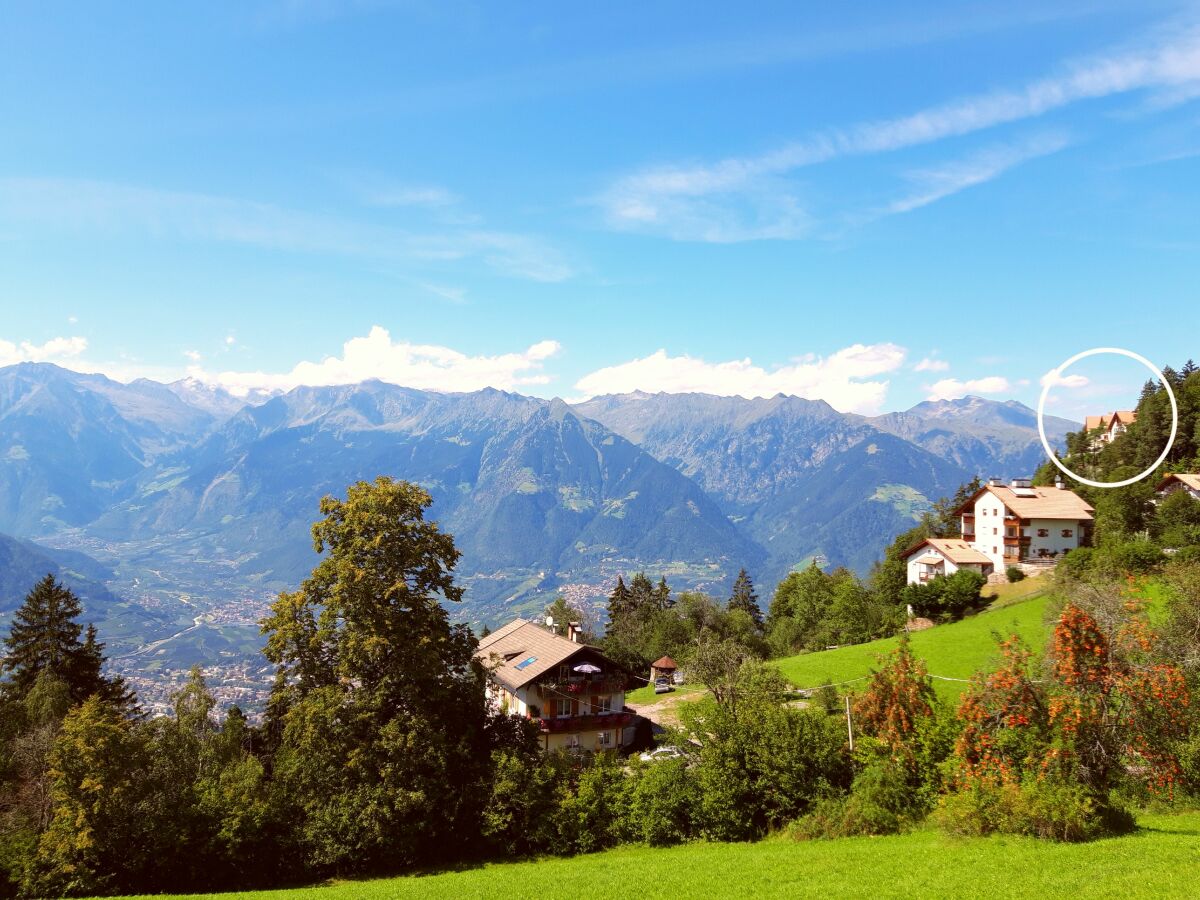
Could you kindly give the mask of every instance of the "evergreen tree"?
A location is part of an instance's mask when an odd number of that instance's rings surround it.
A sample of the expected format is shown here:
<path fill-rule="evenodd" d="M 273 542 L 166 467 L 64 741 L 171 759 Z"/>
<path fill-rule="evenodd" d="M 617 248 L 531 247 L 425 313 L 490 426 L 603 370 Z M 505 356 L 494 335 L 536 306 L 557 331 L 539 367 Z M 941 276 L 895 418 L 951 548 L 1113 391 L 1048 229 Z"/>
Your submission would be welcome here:
<path fill-rule="evenodd" d="M 745 568 L 742 568 L 734 584 L 732 594 L 728 603 L 729 611 L 740 610 L 749 614 L 757 627 L 762 628 L 764 624 L 764 619 L 752 581 Z"/>
<path fill-rule="evenodd" d="M 104 645 L 98 641 L 94 626 L 88 625 L 85 641 L 79 640 L 83 629 L 78 620 L 82 611 L 79 597 L 49 574 L 30 591 L 14 615 L 10 632 L 4 643 L 6 652 L 0 663 L 0 671 L 6 675 L 9 686 L 19 698 L 27 694 L 41 675 L 53 677 L 66 685 L 73 702 L 79 703 L 94 694 L 124 712 L 129 712 L 137 701 L 120 677 L 107 678 L 102 674 Z"/>
<path fill-rule="evenodd" d="M 657 610 L 667 610 L 674 606 L 675 601 L 672 597 L 670 589 L 664 577 L 660 577 L 660 581 L 654 590 L 654 604 Z"/>
<path fill-rule="evenodd" d="M 612 637 L 618 632 L 622 625 L 633 611 L 633 604 L 631 592 L 624 582 L 623 577 L 619 575 L 617 583 L 609 599 L 607 610 L 606 637 Z"/>
<path fill-rule="evenodd" d="M 630 586 L 630 594 L 631 612 L 638 617 L 656 603 L 655 596 L 655 588 L 644 572 L 639 572 L 634 577 Z"/>

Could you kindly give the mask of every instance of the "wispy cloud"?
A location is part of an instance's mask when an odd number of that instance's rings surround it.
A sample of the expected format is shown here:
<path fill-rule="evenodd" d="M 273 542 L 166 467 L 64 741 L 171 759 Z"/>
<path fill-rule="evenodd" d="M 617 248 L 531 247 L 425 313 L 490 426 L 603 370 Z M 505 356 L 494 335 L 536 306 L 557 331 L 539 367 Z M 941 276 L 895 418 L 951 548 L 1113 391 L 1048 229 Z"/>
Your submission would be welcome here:
<path fill-rule="evenodd" d="M 560 351 L 560 345 L 554 340 L 539 341 L 522 351 L 491 356 L 466 354 L 445 346 L 416 344 L 401 340 L 393 340 L 387 329 L 375 325 L 367 335 L 346 341 L 339 356 L 330 356 L 318 362 L 302 361 L 286 372 L 240 371 L 209 372 L 197 366 L 188 369 L 188 374 L 206 383 L 217 385 L 241 397 L 255 391 L 289 390 L 301 385 L 312 386 L 351 384 L 373 379 L 415 388 L 447 392 L 476 390 L 488 387 L 510 389 L 547 383 L 550 376 L 543 372 L 544 363 Z"/>
<path fill-rule="evenodd" d="M 941 372 L 949 369 L 949 363 L 943 360 L 930 357 L 924 357 L 913 366 L 913 371 L 918 372 Z"/>
<path fill-rule="evenodd" d="M 595 199 L 610 226 L 623 230 L 648 231 L 682 239 L 711 240 L 707 235 L 734 234 L 736 239 L 805 235 L 788 204 L 781 213 L 762 204 L 761 196 L 798 169 L 844 157 L 886 153 L 952 138 L 1034 118 L 1079 102 L 1144 90 L 1173 93 L 1200 88 L 1200 28 L 1190 27 L 1156 38 L 1140 48 L 1114 52 L 1075 62 L 1054 75 L 1027 83 L 1019 88 L 974 95 L 895 118 L 865 122 L 846 128 L 825 130 L 760 155 L 727 158 L 714 163 L 656 166 L 618 178 Z M 897 202 L 896 212 L 915 208 L 994 176 L 1029 158 L 1051 152 L 1062 145 L 1043 138 L 1043 142 L 994 152 L 947 168 L 941 184 Z M 757 227 L 746 227 L 748 209 Z"/>
<path fill-rule="evenodd" d="M 1076 389 L 1088 386 L 1091 383 L 1087 377 L 1079 374 L 1067 375 L 1063 375 L 1056 369 L 1045 373 L 1040 380 L 1041 386 L 1063 387 L 1069 389 Z"/>
<path fill-rule="evenodd" d="M 165 191 L 109 182 L 52 178 L 0 178 L 0 219 L 95 233 L 134 233 L 147 237 L 220 242 L 257 246 L 290 252 L 323 254 L 402 262 L 478 260 L 499 273 L 519 279 L 550 282 L 567 280 L 575 273 L 561 251 L 536 236 L 477 228 L 460 228 L 424 233 L 277 207 L 273 205 L 202 193 Z"/>
<path fill-rule="evenodd" d="M 908 180 L 917 185 L 917 190 L 891 202 L 884 211 L 888 214 L 904 213 L 920 208 L 969 188 L 991 181 L 1010 169 L 1029 160 L 1057 152 L 1067 146 L 1068 141 L 1064 135 L 1039 137 L 1013 145 L 991 146 L 960 160 L 951 161 L 936 167 L 917 170 L 908 174 Z"/>
<path fill-rule="evenodd" d="M 56 337 L 38 345 L 28 341 L 13 342 L 0 339 L 0 367 L 23 362 L 50 362 L 62 364 L 78 358 L 87 350 L 88 342 L 84 337 L 75 336 L 71 337 Z"/>
<path fill-rule="evenodd" d="M 766 397 L 780 393 L 824 400 L 838 410 L 865 413 L 878 412 L 887 396 L 888 380 L 868 380 L 894 371 L 902 366 L 906 353 L 905 348 L 889 343 L 870 345 L 856 344 L 824 357 L 808 355 L 783 366 L 769 370 L 753 363 L 749 358 L 713 363 L 689 355 L 670 356 L 662 349 L 646 357 L 597 370 L 581 378 L 574 387 L 586 397 L 635 391 L 696 392 L 725 396 Z"/>
<path fill-rule="evenodd" d="M 1003 376 L 987 376 L 982 378 L 963 381 L 952 378 L 940 380 L 928 388 L 927 400 L 935 401 L 940 400 L 959 399 L 968 395 L 995 394 L 1007 393 L 1013 389 L 1013 383 Z"/>

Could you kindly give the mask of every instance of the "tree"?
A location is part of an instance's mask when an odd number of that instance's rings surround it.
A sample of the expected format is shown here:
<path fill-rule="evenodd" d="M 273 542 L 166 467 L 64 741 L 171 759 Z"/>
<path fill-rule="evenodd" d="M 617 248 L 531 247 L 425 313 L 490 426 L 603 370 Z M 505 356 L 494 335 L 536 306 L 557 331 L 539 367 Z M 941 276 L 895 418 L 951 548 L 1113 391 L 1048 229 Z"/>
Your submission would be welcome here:
<path fill-rule="evenodd" d="M 608 620 L 606 624 L 606 636 L 614 635 L 632 612 L 634 608 L 632 596 L 622 577 L 618 575 L 617 583 L 609 599 L 607 610 Z"/>
<path fill-rule="evenodd" d="M 478 830 L 479 786 L 489 763 L 482 670 L 472 659 L 475 642 L 466 626 L 451 625 L 445 605 L 462 599 L 451 573 L 460 556 L 451 537 L 423 517 L 432 497 L 416 485 L 382 477 L 350 486 L 346 500 L 327 497 L 320 502 L 323 518 L 313 526 L 314 549 L 325 555 L 297 592 L 280 594 L 263 624 L 267 657 L 286 673 L 284 728 L 275 763 L 280 799 L 291 805 L 301 843 L 318 870 L 381 870 L 446 856 Z"/>
<path fill-rule="evenodd" d="M 911 739 L 923 720 L 933 715 L 933 687 L 924 662 L 913 655 L 907 633 L 903 633 L 897 648 L 883 666 L 872 674 L 866 689 L 854 706 L 854 720 L 865 733 L 879 739 L 893 756 L 911 754 Z"/>
<path fill-rule="evenodd" d="M 25 893 L 34 896 L 91 894 L 107 892 L 120 884 L 115 875 L 126 867 L 124 857 L 141 849 L 131 838 L 131 801 L 136 781 L 133 775 L 138 757 L 128 721 L 109 705 L 94 696 L 68 714 L 50 758 L 52 816 L 47 830 L 41 837 L 23 886 Z"/>
<path fill-rule="evenodd" d="M 732 611 L 740 610 L 750 615 L 756 626 L 761 629 L 764 624 L 764 619 L 752 581 L 745 568 L 742 568 L 737 576 L 727 608 Z"/>
<path fill-rule="evenodd" d="M 4 643 L 6 654 L 0 662 L 0 672 L 7 674 L 9 683 L 18 696 L 24 696 L 42 674 L 50 675 L 66 685 L 73 701 L 79 703 L 94 694 L 126 708 L 132 707 L 134 699 L 121 678 L 105 678 L 102 674 L 104 644 L 98 643 L 94 626 L 88 625 L 86 641 L 79 641 L 83 629 L 78 620 L 82 613 L 80 600 L 73 592 L 48 574 L 32 589 L 14 615 L 9 634 Z"/>

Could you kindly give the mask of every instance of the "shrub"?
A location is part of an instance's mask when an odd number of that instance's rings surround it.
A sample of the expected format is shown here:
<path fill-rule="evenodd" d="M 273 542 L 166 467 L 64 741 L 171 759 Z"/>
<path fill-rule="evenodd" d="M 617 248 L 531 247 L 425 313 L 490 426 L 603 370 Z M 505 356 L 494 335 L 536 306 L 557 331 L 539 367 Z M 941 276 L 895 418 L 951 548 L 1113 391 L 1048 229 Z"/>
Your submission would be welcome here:
<path fill-rule="evenodd" d="M 907 586 L 902 593 L 902 602 L 911 606 L 918 615 L 941 620 L 957 620 L 967 612 L 982 605 L 981 591 L 986 583 L 986 578 L 978 572 L 962 569 L 950 575 L 933 578 L 924 584 Z"/>
<path fill-rule="evenodd" d="M 936 813 L 937 822 L 949 832 L 965 836 L 982 836 L 993 833 L 1016 834 L 1066 842 L 1077 842 L 1129 831 L 1135 826 L 1132 815 L 1106 798 L 1091 795 L 1084 786 L 1051 778 L 1031 777 L 1020 783 L 975 782 L 965 789 L 944 797 Z"/>
<path fill-rule="evenodd" d="M 794 839 L 811 839 L 894 834 L 920 820 L 924 812 L 914 805 L 914 793 L 907 768 L 897 761 L 880 756 L 872 759 L 855 778 L 849 796 L 824 799 L 815 804 L 810 813 L 789 827 L 788 832 Z"/>
<path fill-rule="evenodd" d="M 1056 568 L 1056 574 L 1061 578 L 1071 581 L 1083 580 L 1091 572 L 1095 559 L 1095 550 L 1090 547 L 1080 547 L 1067 552 Z"/>
<path fill-rule="evenodd" d="M 1019 568 L 1015 566 L 1010 566 L 1006 568 L 1006 578 L 1009 583 L 1016 583 L 1022 580 L 1026 577 L 1025 573 Z"/>
<path fill-rule="evenodd" d="M 687 769 L 688 761 L 684 759 L 671 759 L 654 762 L 635 770 L 626 813 L 627 820 L 623 830 L 631 840 L 643 842 L 651 846 L 667 846 L 689 840 L 695 833 L 694 816 L 700 805 L 699 784 Z"/>

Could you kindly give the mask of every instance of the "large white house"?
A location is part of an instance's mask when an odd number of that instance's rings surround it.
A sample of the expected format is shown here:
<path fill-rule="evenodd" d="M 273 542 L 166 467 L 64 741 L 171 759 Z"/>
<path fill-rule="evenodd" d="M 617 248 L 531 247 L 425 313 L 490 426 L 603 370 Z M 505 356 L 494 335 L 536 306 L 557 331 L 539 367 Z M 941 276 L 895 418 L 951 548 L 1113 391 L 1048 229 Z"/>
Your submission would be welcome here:
<path fill-rule="evenodd" d="M 969 569 L 986 576 L 994 572 L 994 565 L 989 558 L 961 539 L 926 538 L 904 551 L 908 584 L 921 584 L 939 576 L 951 575 L 961 569 Z"/>
<path fill-rule="evenodd" d="M 1184 491 L 1194 498 L 1200 500 L 1200 474 L 1194 473 L 1175 473 L 1166 476 L 1158 485 L 1156 490 L 1160 498 L 1165 498 L 1178 491 Z"/>
<path fill-rule="evenodd" d="M 611 750 L 629 743 L 633 738 L 634 713 L 624 711 L 626 673 L 594 647 L 580 642 L 578 625 L 571 623 L 566 638 L 530 621 L 518 618 L 480 640 L 475 656 L 489 671 L 487 692 L 494 707 L 536 721 L 542 733 L 543 749 L 550 750 L 574 747 L 590 751 Z"/>
<path fill-rule="evenodd" d="M 957 511 L 961 514 L 962 540 L 988 559 L 998 571 L 1019 563 L 1042 560 L 1053 561 L 1071 550 L 1090 544 L 1094 510 L 1078 495 L 1061 484 L 1034 487 L 1029 479 L 1015 479 L 1009 484 L 993 478 Z"/>

